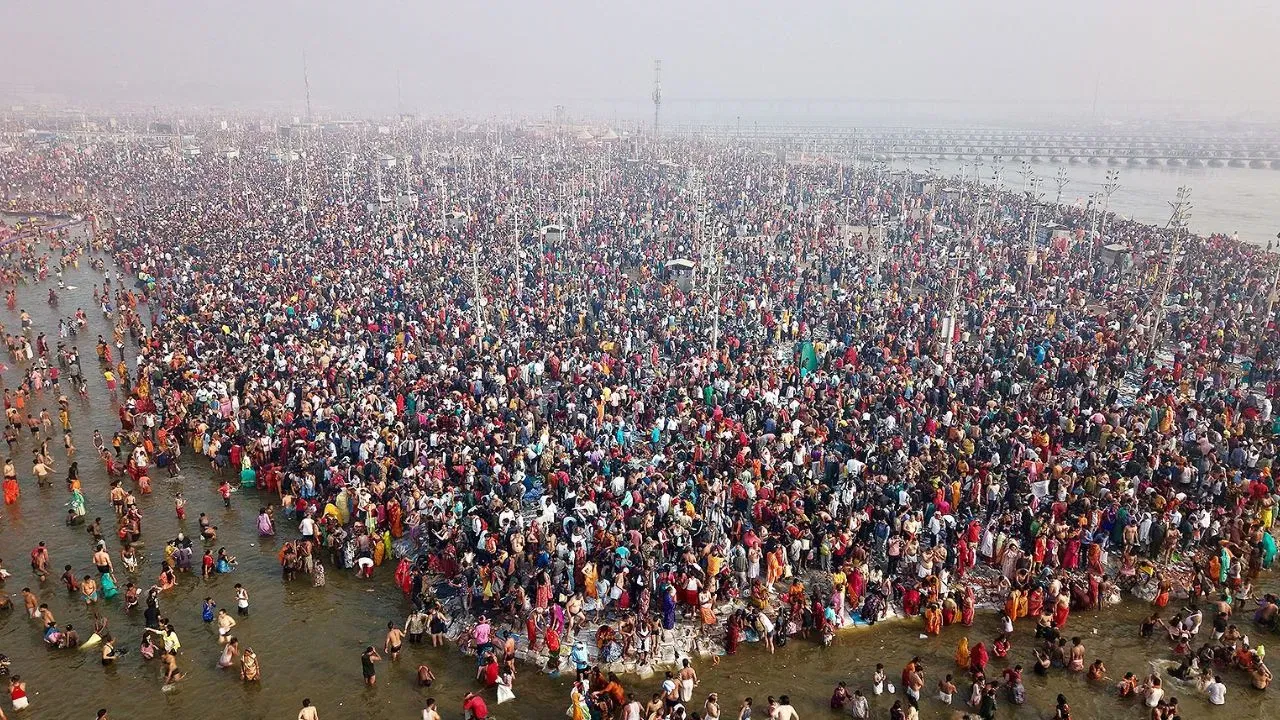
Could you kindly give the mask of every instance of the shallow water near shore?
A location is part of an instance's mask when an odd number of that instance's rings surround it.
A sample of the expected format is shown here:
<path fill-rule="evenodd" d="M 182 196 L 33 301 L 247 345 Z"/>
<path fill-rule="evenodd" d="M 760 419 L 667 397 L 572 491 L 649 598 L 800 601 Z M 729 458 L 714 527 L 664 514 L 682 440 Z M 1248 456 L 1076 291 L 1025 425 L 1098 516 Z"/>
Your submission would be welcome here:
<path fill-rule="evenodd" d="M 64 526 L 66 458 L 58 448 L 54 487 L 37 489 L 29 479 L 31 443 L 25 432 L 15 453 L 23 493 L 18 505 L 0 508 L 0 554 L 12 576 L 3 587 L 19 607 L 0 616 L 0 649 L 28 684 L 32 708 L 17 717 L 91 717 L 98 707 L 109 707 L 113 717 L 146 720 L 170 717 L 294 718 L 303 697 L 310 697 L 323 718 L 417 718 L 426 697 L 436 697 L 445 718 L 460 718 L 462 694 L 475 688 L 474 660 L 449 647 L 406 646 L 399 662 L 380 662 L 376 688 L 362 686 L 359 653 L 367 644 L 381 649 L 387 621 L 403 622 L 409 605 L 391 582 L 392 565 L 380 567 L 372 580 L 356 580 L 349 571 L 329 570 L 327 587 L 314 589 L 305 577 L 285 585 L 275 557 L 281 541 L 297 534 L 292 524 L 278 521 L 279 538 L 259 539 L 255 524 L 258 508 L 273 500 L 254 491 L 236 491 L 230 510 L 223 509 L 210 468 L 184 451 L 182 482 L 167 482 L 159 471 L 150 496 L 138 496 L 143 515 L 142 572 L 133 581 L 146 587 L 157 575 L 165 541 L 180 531 L 194 533 L 199 512 L 207 512 L 219 529 L 219 543 L 240 560 L 235 572 L 206 581 L 187 574 L 161 601 L 161 611 L 172 619 L 184 647 L 178 664 L 188 675 L 171 693 L 162 692 L 158 662 L 144 663 L 135 651 L 144 626 L 141 610 L 126 616 L 119 597 L 100 606 L 120 647 L 131 652 L 104 671 L 96 649 L 48 652 L 36 624 L 22 615 L 20 589 L 30 585 L 51 608 L 60 624 L 72 623 L 86 638 L 92 619 L 57 580 L 68 562 L 79 576 L 92 572 L 90 539 L 82 526 Z M 841 632 L 827 650 L 812 639 L 795 638 L 773 656 L 751 645 L 712 668 L 711 660 L 694 660 L 701 680 L 691 709 L 699 710 L 707 692 L 718 691 L 725 718 L 735 717 L 742 697 L 753 696 L 759 718 L 766 696 L 788 694 L 803 719 L 835 716 L 826 706 L 832 688 L 840 679 L 869 693 L 874 664 L 882 662 L 894 684 L 903 665 L 915 654 L 926 660 L 926 683 L 921 717 L 950 718 L 969 691 L 964 678 L 952 709 L 936 700 L 935 682 L 947 672 L 959 675 L 951 658 L 961 636 L 990 643 L 997 631 L 994 612 L 982 611 L 973 628 L 947 627 L 939 638 L 919 639 L 919 619 Z M 73 435 L 90 519 L 98 515 L 111 527 L 107 476 L 91 450 L 95 426 L 107 437 L 120 425 L 92 358 L 96 336 L 111 330 L 91 301 L 92 288 L 102 280 L 83 263 L 68 272 L 57 310 L 44 301 L 52 282 L 21 288 L 19 306 L 32 313 L 36 332 L 44 331 L 56 346 L 57 318 L 85 308 L 91 323 L 72 343 L 81 348 L 91 401 L 72 400 Z M 1101 657 L 1113 677 L 1151 672 L 1151 661 L 1170 658 L 1169 642 L 1139 638 L 1137 628 L 1147 606 L 1130 603 L 1098 613 L 1072 613 L 1065 635 L 1081 635 L 1090 661 Z M 1028 704 L 1014 708 L 1001 701 L 999 717 L 1042 718 L 1051 715 L 1057 693 L 1066 694 L 1077 717 L 1145 718 L 1147 712 L 1136 703 L 1116 700 L 1111 684 L 1090 688 L 1080 675 L 1056 669 L 1047 679 L 1025 673 Z M 243 685 L 234 671 L 217 669 L 216 631 L 200 621 L 200 602 L 208 595 L 230 610 L 236 581 L 244 584 L 251 594 L 251 615 L 234 628 L 242 646 L 256 650 L 265 675 L 258 685 Z M 516 701 L 498 707 L 491 691 L 484 693 L 495 718 L 563 718 L 571 675 L 553 679 L 523 664 L 515 681 Z M 1241 672 L 1227 670 L 1228 705 L 1215 708 L 1191 688 L 1167 685 L 1188 718 L 1261 718 L 1278 716 L 1268 703 L 1275 693 L 1254 692 Z M 26 554 L 39 540 L 49 544 L 53 574 L 40 586 L 29 571 Z M 1033 622 L 1019 623 L 1010 657 L 1030 669 Z M 623 678 L 625 687 L 643 701 L 660 686 L 660 673 L 649 679 Z M 417 664 L 428 663 L 439 679 L 431 689 L 416 688 Z M 1256 634 L 1243 612 L 1237 620 L 1256 643 L 1280 646 L 1280 637 Z M 173 511 L 173 493 L 180 489 L 188 500 L 187 520 L 180 524 Z M 873 699 L 873 717 L 883 718 L 897 694 Z M 18 312 L 0 308 L 0 319 L 10 331 L 18 329 Z M 34 407 L 55 407 L 57 398 L 48 391 L 34 399 Z M 18 385 L 16 369 L 2 375 L 7 386 Z M 1274 589 L 1276 578 L 1267 575 L 1260 586 Z M 1005 664 L 994 660 L 989 675 L 997 675 Z M 118 543 L 109 537 L 108 548 L 117 558 Z"/>

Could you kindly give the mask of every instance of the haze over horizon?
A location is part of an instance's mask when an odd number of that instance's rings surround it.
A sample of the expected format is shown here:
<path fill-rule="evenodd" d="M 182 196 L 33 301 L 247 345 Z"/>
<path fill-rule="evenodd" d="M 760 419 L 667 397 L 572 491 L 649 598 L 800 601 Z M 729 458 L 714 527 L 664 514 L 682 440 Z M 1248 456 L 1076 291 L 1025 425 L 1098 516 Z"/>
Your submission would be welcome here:
<path fill-rule="evenodd" d="M 0 82 L 0 102 L 104 107 L 150 105 L 303 112 L 303 55 L 316 114 L 548 114 L 556 104 L 577 116 L 641 119 L 652 115 L 653 61 L 663 60 L 664 120 L 841 116 L 1038 121 L 1107 119 L 1275 121 L 1280 118 L 1280 84 L 1264 81 L 1280 63 L 1280 7 L 1252 0 L 1218 5 L 1172 0 L 1162 3 L 1111 3 L 1095 0 L 1045 6 L 1001 0 L 881 3 L 816 0 L 790 5 L 750 0 L 685 3 L 655 0 L 640 7 L 569 0 L 550 3 L 342 2 L 289 0 L 188 5 L 127 0 L 111 3 L 71 0 L 55 3 L 20 3 L 9 7 L 8 71 Z"/>

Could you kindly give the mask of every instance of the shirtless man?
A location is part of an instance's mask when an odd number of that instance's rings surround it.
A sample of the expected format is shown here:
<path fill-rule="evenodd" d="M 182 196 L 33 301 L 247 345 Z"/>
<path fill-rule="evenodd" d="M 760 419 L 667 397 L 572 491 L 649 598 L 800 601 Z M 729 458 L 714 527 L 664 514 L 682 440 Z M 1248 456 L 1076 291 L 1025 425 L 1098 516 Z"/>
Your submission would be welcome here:
<path fill-rule="evenodd" d="M 237 623 L 234 617 L 227 613 L 225 609 L 219 609 L 216 618 L 219 636 L 218 640 L 220 645 L 226 644 L 228 638 L 232 629 Z"/>
<path fill-rule="evenodd" d="M 39 606 L 38 598 L 27 586 L 22 589 L 24 604 L 28 617 L 35 618 L 39 616 L 38 608 Z"/>
<path fill-rule="evenodd" d="M 46 485 L 53 485 L 49 479 L 51 468 L 47 465 L 38 457 L 33 463 L 32 472 L 37 479 L 38 487 L 42 487 Z"/>
<path fill-rule="evenodd" d="M 1258 661 L 1254 665 L 1250 672 L 1251 681 L 1255 689 L 1262 690 L 1267 689 L 1272 678 L 1272 674 L 1262 661 Z"/>
<path fill-rule="evenodd" d="M 183 673 L 177 668 L 177 652 L 162 652 L 162 668 L 164 681 L 165 685 L 174 683 L 182 679 Z"/>
<path fill-rule="evenodd" d="M 111 489 L 109 494 L 111 504 L 117 516 L 123 516 L 125 511 L 126 491 L 121 485 L 119 480 L 113 480 L 111 483 Z"/>
<path fill-rule="evenodd" d="M 394 622 L 387 622 L 387 628 L 388 628 L 384 645 L 384 651 L 392 661 L 398 660 L 404 638 L 404 634 L 400 629 L 395 626 Z"/>
<path fill-rule="evenodd" d="M 693 689 L 699 682 L 696 671 L 691 667 L 689 659 L 685 658 L 682 662 L 682 667 L 679 673 L 680 698 L 681 702 L 687 703 L 692 699 Z"/>
<path fill-rule="evenodd" d="M 98 544 L 96 550 L 93 554 L 92 559 L 93 563 L 100 574 L 108 574 L 113 572 L 113 563 L 110 555 L 106 550 L 104 544 Z"/>

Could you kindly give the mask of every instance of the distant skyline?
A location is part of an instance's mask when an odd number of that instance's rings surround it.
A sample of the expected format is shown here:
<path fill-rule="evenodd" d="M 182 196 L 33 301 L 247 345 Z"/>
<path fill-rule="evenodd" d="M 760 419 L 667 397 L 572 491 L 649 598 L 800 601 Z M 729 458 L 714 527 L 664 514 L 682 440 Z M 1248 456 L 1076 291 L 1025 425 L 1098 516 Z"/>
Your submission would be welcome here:
<path fill-rule="evenodd" d="M 558 104 L 571 116 L 641 121 L 652 116 L 653 60 L 663 60 L 664 121 L 854 118 L 868 120 L 1060 122 L 1088 119 L 1187 119 L 1269 121 L 1280 120 L 1280 84 L 1270 80 L 1280 65 L 1280 6 L 1249 0 L 1217 4 L 1175 0 L 1140 2 L 1021 3 L 1004 0 L 953 2 L 763 2 L 759 0 L 627 3 L 559 2 L 360 2 L 273 0 L 194 3 L 66 1 L 7 5 L 6 71 L 0 79 L 0 102 L 91 106 L 130 104 L 303 113 L 303 59 L 306 55 L 314 108 L 321 115 L 378 115 L 396 113 L 549 115 Z"/>

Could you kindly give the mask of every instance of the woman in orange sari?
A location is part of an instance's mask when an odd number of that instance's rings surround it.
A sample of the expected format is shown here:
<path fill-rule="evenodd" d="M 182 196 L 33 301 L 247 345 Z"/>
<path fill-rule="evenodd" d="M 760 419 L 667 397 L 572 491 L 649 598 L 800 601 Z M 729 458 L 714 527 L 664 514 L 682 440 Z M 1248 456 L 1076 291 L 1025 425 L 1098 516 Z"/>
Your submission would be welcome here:
<path fill-rule="evenodd" d="M 3 489 L 4 501 L 6 505 L 11 505 L 16 503 L 20 495 L 20 489 L 18 484 L 16 478 L 9 476 L 4 478 L 3 483 Z"/>
<path fill-rule="evenodd" d="M 387 513 L 390 530 L 392 537 L 398 539 L 403 535 L 403 527 L 402 522 L 403 518 L 403 514 L 398 501 L 394 499 L 388 503 L 387 509 Z"/>
<path fill-rule="evenodd" d="M 773 587 L 783 575 L 782 564 L 778 556 L 782 550 L 778 549 L 773 552 L 766 554 L 767 567 L 766 576 L 766 582 L 769 587 Z"/>
<path fill-rule="evenodd" d="M 940 634 L 942 627 L 942 614 L 940 608 L 935 604 L 930 604 L 924 613 L 924 622 L 926 634 L 933 636 Z"/>
<path fill-rule="evenodd" d="M 1005 614 L 1012 620 L 1016 621 L 1019 618 L 1018 613 L 1019 599 L 1022 592 L 1015 588 L 1010 590 L 1009 594 L 1004 605 Z"/>

